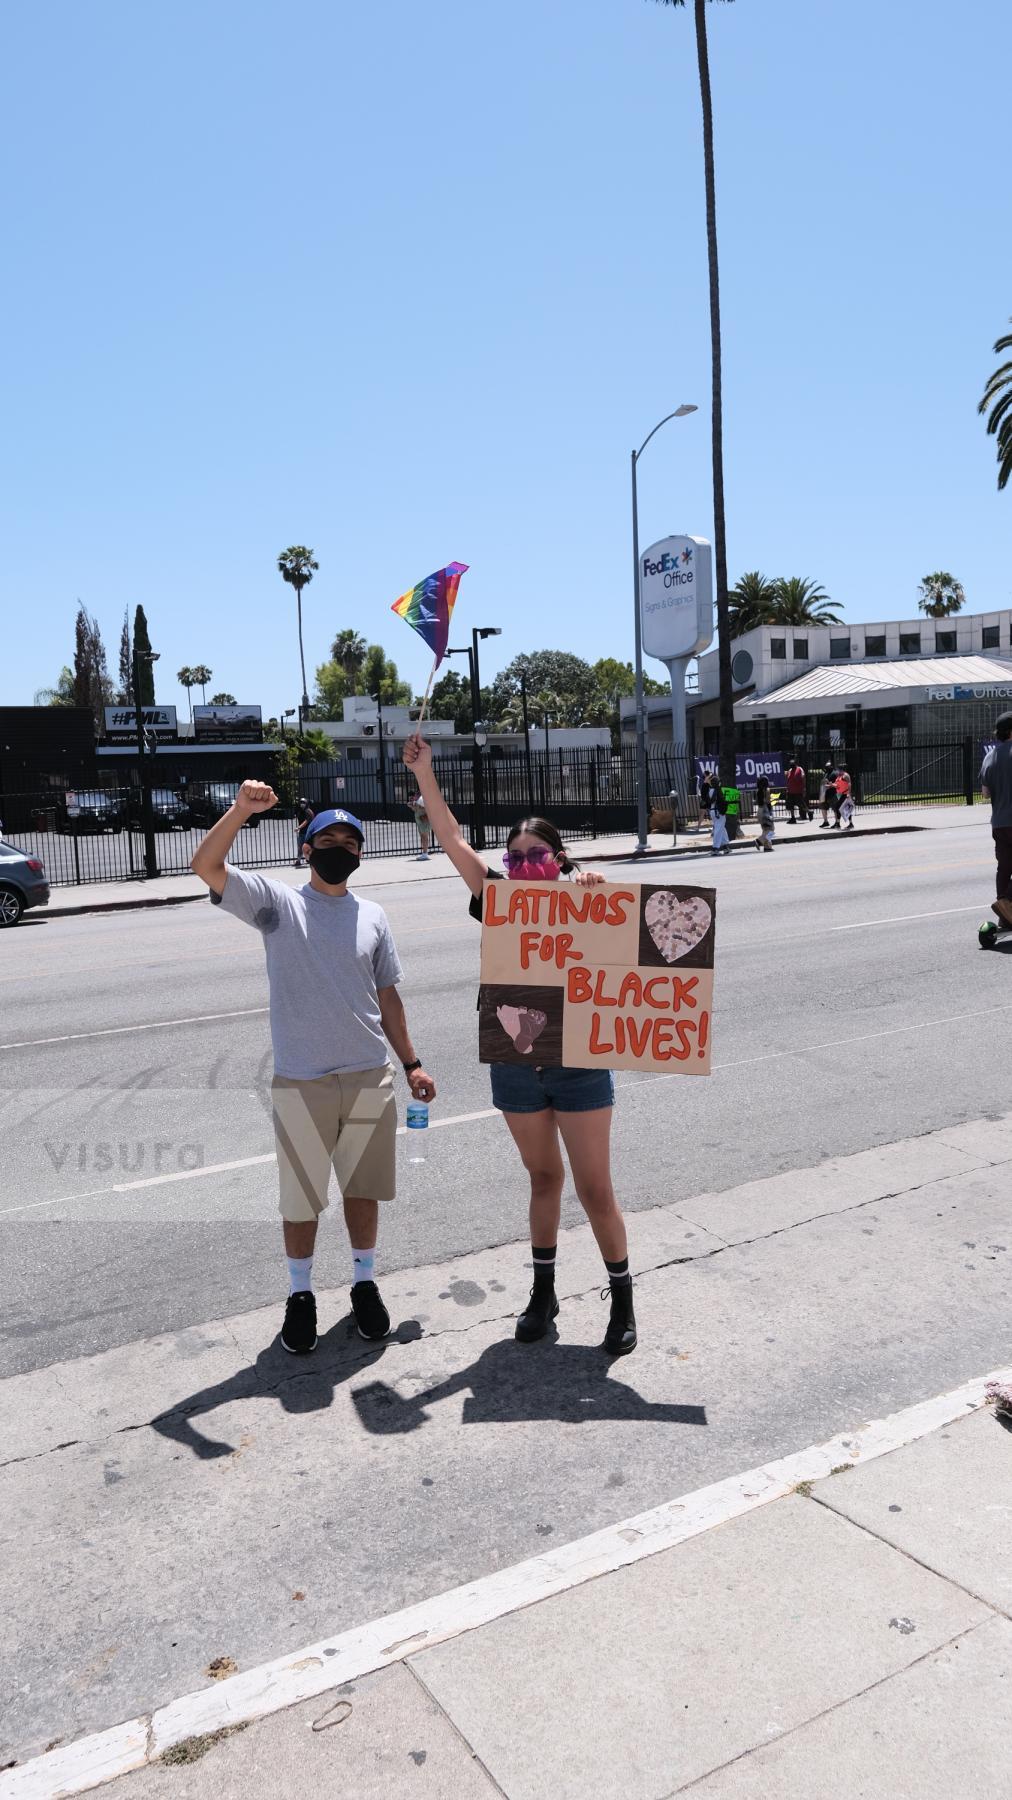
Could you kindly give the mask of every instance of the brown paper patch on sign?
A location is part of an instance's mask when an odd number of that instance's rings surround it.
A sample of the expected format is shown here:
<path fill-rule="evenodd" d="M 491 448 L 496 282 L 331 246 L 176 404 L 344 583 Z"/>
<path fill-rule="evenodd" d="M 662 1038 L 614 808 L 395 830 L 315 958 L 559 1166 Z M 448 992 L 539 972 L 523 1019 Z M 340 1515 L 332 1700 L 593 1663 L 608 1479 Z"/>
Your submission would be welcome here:
<path fill-rule="evenodd" d="M 639 885 L 608 884 L 595 888 L 582 888 L 568 882 L 518 882 L 499 880 L 484 883 L 481 982 L 516 982 L 520 976 L 542 985 L 562 985 L 566 970 L 574 961 L 623 962 L 633 967 L 639 959 L 641 924 L 641 891 Z"/>
<path fill-rule="evenodd" d="M 669 1074 L 702 1075 L 710 1074 L 713 970 L 680 968 L 661 973 L 655 965 L 632 969 L 588 968 L 570 973 L 565 998 L 562 1059 L 564 1066 L 635 1070 Z"/>

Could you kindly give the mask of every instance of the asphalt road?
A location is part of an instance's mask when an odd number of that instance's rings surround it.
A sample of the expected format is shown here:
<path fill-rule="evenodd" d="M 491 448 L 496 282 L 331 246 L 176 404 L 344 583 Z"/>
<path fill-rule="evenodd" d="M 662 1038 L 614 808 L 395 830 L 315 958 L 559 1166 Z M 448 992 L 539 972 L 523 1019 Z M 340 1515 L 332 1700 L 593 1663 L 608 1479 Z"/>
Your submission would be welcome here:
<path fill-rule="evenodd" d="M 201 903 L 149 912 L 30 920 L 0 938 L 0 1250 L 6 1275 L 0 1377 L 241 1311 L 285 1294 L 267 1092 L 271 1069 L 262 950 L 257 934 Z M 680 880 L 712 880 L 719 891 L 713 1075 L 708 1081 L 620 1075 L 614 1137 L 617 1186 L 630 1213 L 1004 1109 L 1003 1049 L 1012 1012 L 1012 961 L 979 952 L 975 929 L 994 891 L 989 837 L 972 827 L 781 849 L 774 855 L 650 865 Z M 479 939 L 460 883 L 451 879 L 370 890 L 390 915 L 408 977 L 403 990 L 415 1042 L 441 1087 L 426 1165 L 403 1168 L 400 1197 L 383 1221 L 380 1268 L 407 1268 L 522 1237 L 527 1194 L 506 1130 L 489 1111 L 487 1072 L 477 1064 L 475 1006 Z M 321 1288 L 344 1282 L 349 1258 L 335 1207 L 321 1234 L 315 1279 Z M 574 1195 L 566 1193 L 564 1223 L 580 1217 Z"/>

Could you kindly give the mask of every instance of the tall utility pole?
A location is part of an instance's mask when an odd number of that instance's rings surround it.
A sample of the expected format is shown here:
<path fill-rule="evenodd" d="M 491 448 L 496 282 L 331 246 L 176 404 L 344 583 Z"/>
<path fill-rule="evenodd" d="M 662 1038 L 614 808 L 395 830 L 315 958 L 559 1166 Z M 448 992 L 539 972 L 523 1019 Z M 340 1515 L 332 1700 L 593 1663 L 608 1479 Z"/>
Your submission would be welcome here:
<path fill-rule="evenodd" d="M 521 673 L 520 680 L 520 690 L 525 748 L 525 763 L 526 767 L 529 811 L 533 815 L 535 808 L 535 802 L 531 753 L 529 720 L 527 702 L 526 677 Z"/>
<path fill-rule="evenodd" d="M 381 799 L 381 803 L 386 810 L 387 803 L 386 763 L 383 724 L 381 687 L 378 683 L 374 697 L 377 707 L 377 724 L 379 759 L 379 779 Z"/>
<path fill-rule="evenodd" d="M 138 771 L 140 787 L 142 829 L 144 838 L 144 858 L 146 879 L 155 879 L 159 873 L 155 839 L 154 822 L 141 697 L 142 690 L 140 677 L 141 661 L 149 665 L 159 659 L 159 652 L 138 652 L 135 640 L 132 662 L 138 748 Z"/>
<path fill-rule="evenodd" d="M 472 645 L 470 661 L 470 674 L 472 705 L 473 757 L 474 811 L 473 836 L 473 848 L 480 850 L 486 849 L 484 809 L 484 787 L 481 749 L 476 736 L 481 720 L 481 695 L 478 641 L 501 634 L 501 628 L 473 628 L 472 633 Z"/>

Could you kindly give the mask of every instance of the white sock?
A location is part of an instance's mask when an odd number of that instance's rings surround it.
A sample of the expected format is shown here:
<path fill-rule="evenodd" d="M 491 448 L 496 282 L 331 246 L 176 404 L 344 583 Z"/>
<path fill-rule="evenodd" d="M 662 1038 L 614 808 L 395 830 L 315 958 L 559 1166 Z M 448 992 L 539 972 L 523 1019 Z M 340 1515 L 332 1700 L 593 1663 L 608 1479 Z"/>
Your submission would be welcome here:
<path fill-rule="evenodd" d="M 374 1280 L 375 1249 L 361 1250 L 353 1249 L 354 1283 Z"/>
<path fill-rule="evenodd" d="M 311 1274 L 313 1261 L 313 1255 L 305 1258 L 287 1258 L 291 1293 L 312 1292 Z"/>

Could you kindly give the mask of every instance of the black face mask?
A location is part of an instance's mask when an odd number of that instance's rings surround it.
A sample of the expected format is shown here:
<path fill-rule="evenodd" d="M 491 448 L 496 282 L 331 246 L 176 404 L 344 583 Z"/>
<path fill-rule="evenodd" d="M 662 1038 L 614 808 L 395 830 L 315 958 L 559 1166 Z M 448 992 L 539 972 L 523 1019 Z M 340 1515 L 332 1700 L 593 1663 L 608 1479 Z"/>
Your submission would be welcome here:
<path fill-rule="evenodd" d="M 359 869 L 360 857 L 343 846 L 313 848 L 310 853 L 311 866 L 319 876 L 322 881 L 329 885 L 339 885 L 347 880 Z"/>

